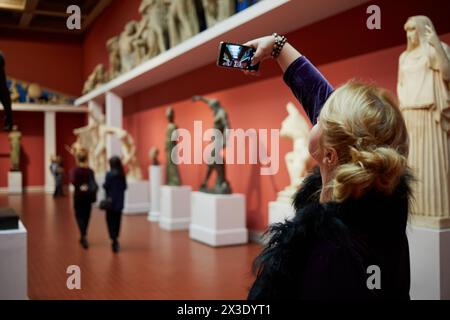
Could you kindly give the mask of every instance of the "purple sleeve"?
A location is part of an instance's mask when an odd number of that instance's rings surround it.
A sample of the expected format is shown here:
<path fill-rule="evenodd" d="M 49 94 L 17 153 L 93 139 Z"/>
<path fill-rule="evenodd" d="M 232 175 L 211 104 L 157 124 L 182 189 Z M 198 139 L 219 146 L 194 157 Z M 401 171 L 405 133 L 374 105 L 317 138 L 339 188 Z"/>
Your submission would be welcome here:
<path fill-rule="evenodd" d="M 287 69 L 284 74 L 284 80 L 290 88 L 303 107 L 310 120 L 313 125 L 317 123 L 317 119 L 323 106 L 328 98 L 334 90 L 330 84 L 311 62 L 306 57 L 302 56 L 293 62 Z"/>

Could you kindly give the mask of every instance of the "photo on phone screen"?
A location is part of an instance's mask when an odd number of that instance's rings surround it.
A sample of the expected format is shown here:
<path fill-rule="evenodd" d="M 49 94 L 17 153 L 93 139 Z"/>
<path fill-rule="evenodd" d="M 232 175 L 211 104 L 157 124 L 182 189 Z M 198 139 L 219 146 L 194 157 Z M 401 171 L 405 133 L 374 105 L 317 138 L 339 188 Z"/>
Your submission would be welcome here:
<path fill-rule="evenodd" d="M 255 49 L 251 47 L 233 43 L 221 42 L 219 49 L 219 55 L 217 63 L 218 66 L 223 67 L 233 68 L 245 70 L 256 71 L 259 69 L 259 64 L 252 66 L 251 63 L 253 57 L 255 53 Z"/>

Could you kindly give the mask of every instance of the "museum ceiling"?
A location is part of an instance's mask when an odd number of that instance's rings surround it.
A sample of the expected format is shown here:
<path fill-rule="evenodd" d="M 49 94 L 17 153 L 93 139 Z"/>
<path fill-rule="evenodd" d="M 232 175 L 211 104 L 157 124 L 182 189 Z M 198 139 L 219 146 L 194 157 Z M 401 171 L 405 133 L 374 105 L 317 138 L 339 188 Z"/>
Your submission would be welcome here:
<path fill-rule="evenodd" d="M 0 29 L 27 32 L 49 34 L 47 33 L 64 34 L 78 36 L 84 33 L 99 14 L 110 4 L 112 0 L 0 0 Z M 81 30 L 70 30 L 65 26 L 69 15 L 66 11 L 69 5 L 76 5 L 80 7 L 81 11 Z"/>

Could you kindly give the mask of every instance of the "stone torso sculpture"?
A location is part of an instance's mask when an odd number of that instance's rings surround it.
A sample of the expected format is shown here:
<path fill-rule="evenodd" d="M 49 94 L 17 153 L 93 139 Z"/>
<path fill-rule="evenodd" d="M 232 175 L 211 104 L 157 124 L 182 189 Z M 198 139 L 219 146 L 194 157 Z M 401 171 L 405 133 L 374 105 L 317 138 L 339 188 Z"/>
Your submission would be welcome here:
<path fill-rule="evenodd" d="M 166 184 L 170 186 L 181 186 L 181 181 L 178 170 L 177 163 L 176 154 L 172 154 L 172 152 L 175 147 L 177 143 L 176 139 L 177 139 L 176 133 L 177 127 L 174 122 L 174 113 L 173 108 L 169 107 L 166 112 L 166 116 L 169 122 L 166 132 L 166 144 L 165 148 L 166 154 Z"/>
<path fill-rule="evenodd" d="M 21 145 L 21 141 L 22 135 L 17 126 L 15 124 L 8 136 L 9 137 L 10 147 L 10 155 L 11 167 L 11 171 L 20 171 L 20 163 Z"/>
<path fill-rule="evenodd" d="M 119 46 L 121 61 L 121 71 L 124 72 L 130 71 L 132 69 L 138 64 L 138 54 L 136 50 L 137 27 L 137 21 L 131 21 L 126 24 L 125 29 L 121 34 L 119 38 Z"/>
<path fill-rule="evenodd" d="M 291 139 L 293 142 L 293 151 L 286 153 L 285 160 L 290 180 L 290 185 L 286 187 L 283 191 L 279 192 L 277 201 L 284 202 L 291 204 L 293 199 L 292 198 L 300 186 L 307 174 L 311 157 L 308 150 L 309 127 L 304 117 L 300 113 L 293 103 L 288 103 L 287 107 L 288 117 L 283 121 L 280 133 L 281 136 Z"/>
<path fill-rule="evenodd" d="M 226 146 L 226 142 L 227 130 L 230 129 L 230 125 L 227 113 L 223 108 L 218 100 L 214 99 L 208 99 L 200 96 L 193 97 L 193 102 L 200 101 L 205 103 L 214 111 L 214 129 L 215 129 L 222 134 L 214 136 L 214 142 L 215 146 L 211 152 L 210 159 L 206 176 L 200 188 L 200 191 L 205 192 L 219 194 L 231 194 L 232 192 L 231 187 L 226 178 L 225 162 L 222 153 L 216 154 L 216 150 L 222 151 Z M 215 170 L 217 174 L 215 185 L 212 189 L 208 189 L 207 184 L 211 175 Z"/>
<path fill-rule="evenodd" d="M 200 29 L 199 22 L 194 1 L 195 0 L 168 0 L 170 4 L 168 15 L 168 22 L 170 41 L 170 46 L 173 47 L 199 33 Z"/>
<path fill-rule="evenodd" d="M 450 227 L 450 142 L 449 138 L 450 128 L 450 96 L 449 92 L 450 74 L 450 51 L 448 45 L 440 41 L 429 18 L 422 16 L 416 16 L 408 19 L 405 27 L 408 42 L 407 49 L 400 57 L 399 62 L 398 95 L 402 112 L 409 132 L 410 146 L 409 163 L 418 181 L 415 185 L 414 192 L 415 201 L 412 206 L 413 222 L 418 225 L 441 228 Z"/>
<path fill-rule="evenodd" d="M 120 37 L 116 36 L 110 39 L 109 39 L 106 46 L 109 54 L 109 72 L 108 76 L 109 80 L 111 80 L 117 77 L 121 72 L 121 58 L 119 44 L 119 38 Z"/>

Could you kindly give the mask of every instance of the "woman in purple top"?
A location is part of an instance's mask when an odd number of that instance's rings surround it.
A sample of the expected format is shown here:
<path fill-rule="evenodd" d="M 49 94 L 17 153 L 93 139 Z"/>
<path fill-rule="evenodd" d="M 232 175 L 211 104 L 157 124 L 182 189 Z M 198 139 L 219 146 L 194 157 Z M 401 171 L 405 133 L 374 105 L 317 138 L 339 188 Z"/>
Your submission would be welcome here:
<path fill-rule="evenodd" d="M 302 105 L 314 126 L 310 135 L 309 150 L 319 167 L 306 179 L 292 201 L 297 213 L 293 219 L 269 227 L 269 242 L 255 261 L 254 267 L 256 279 L 250 290 L 248 298 L 252 300 L 271 299 L 409 299 L 410 280 L 409 249 L 405 230 L 408 218 L 411 176 L 407 167 L 408 139 L 405 124 L 397 104 L 385 90 L 366 84 L 350 82 L 335 90 L 312 64 L 283 38 L 276 34 L 246 43 L 256 49 L 254 64 L 271 57 L 275 58 L 284 72 L 284 79 Z"/>

